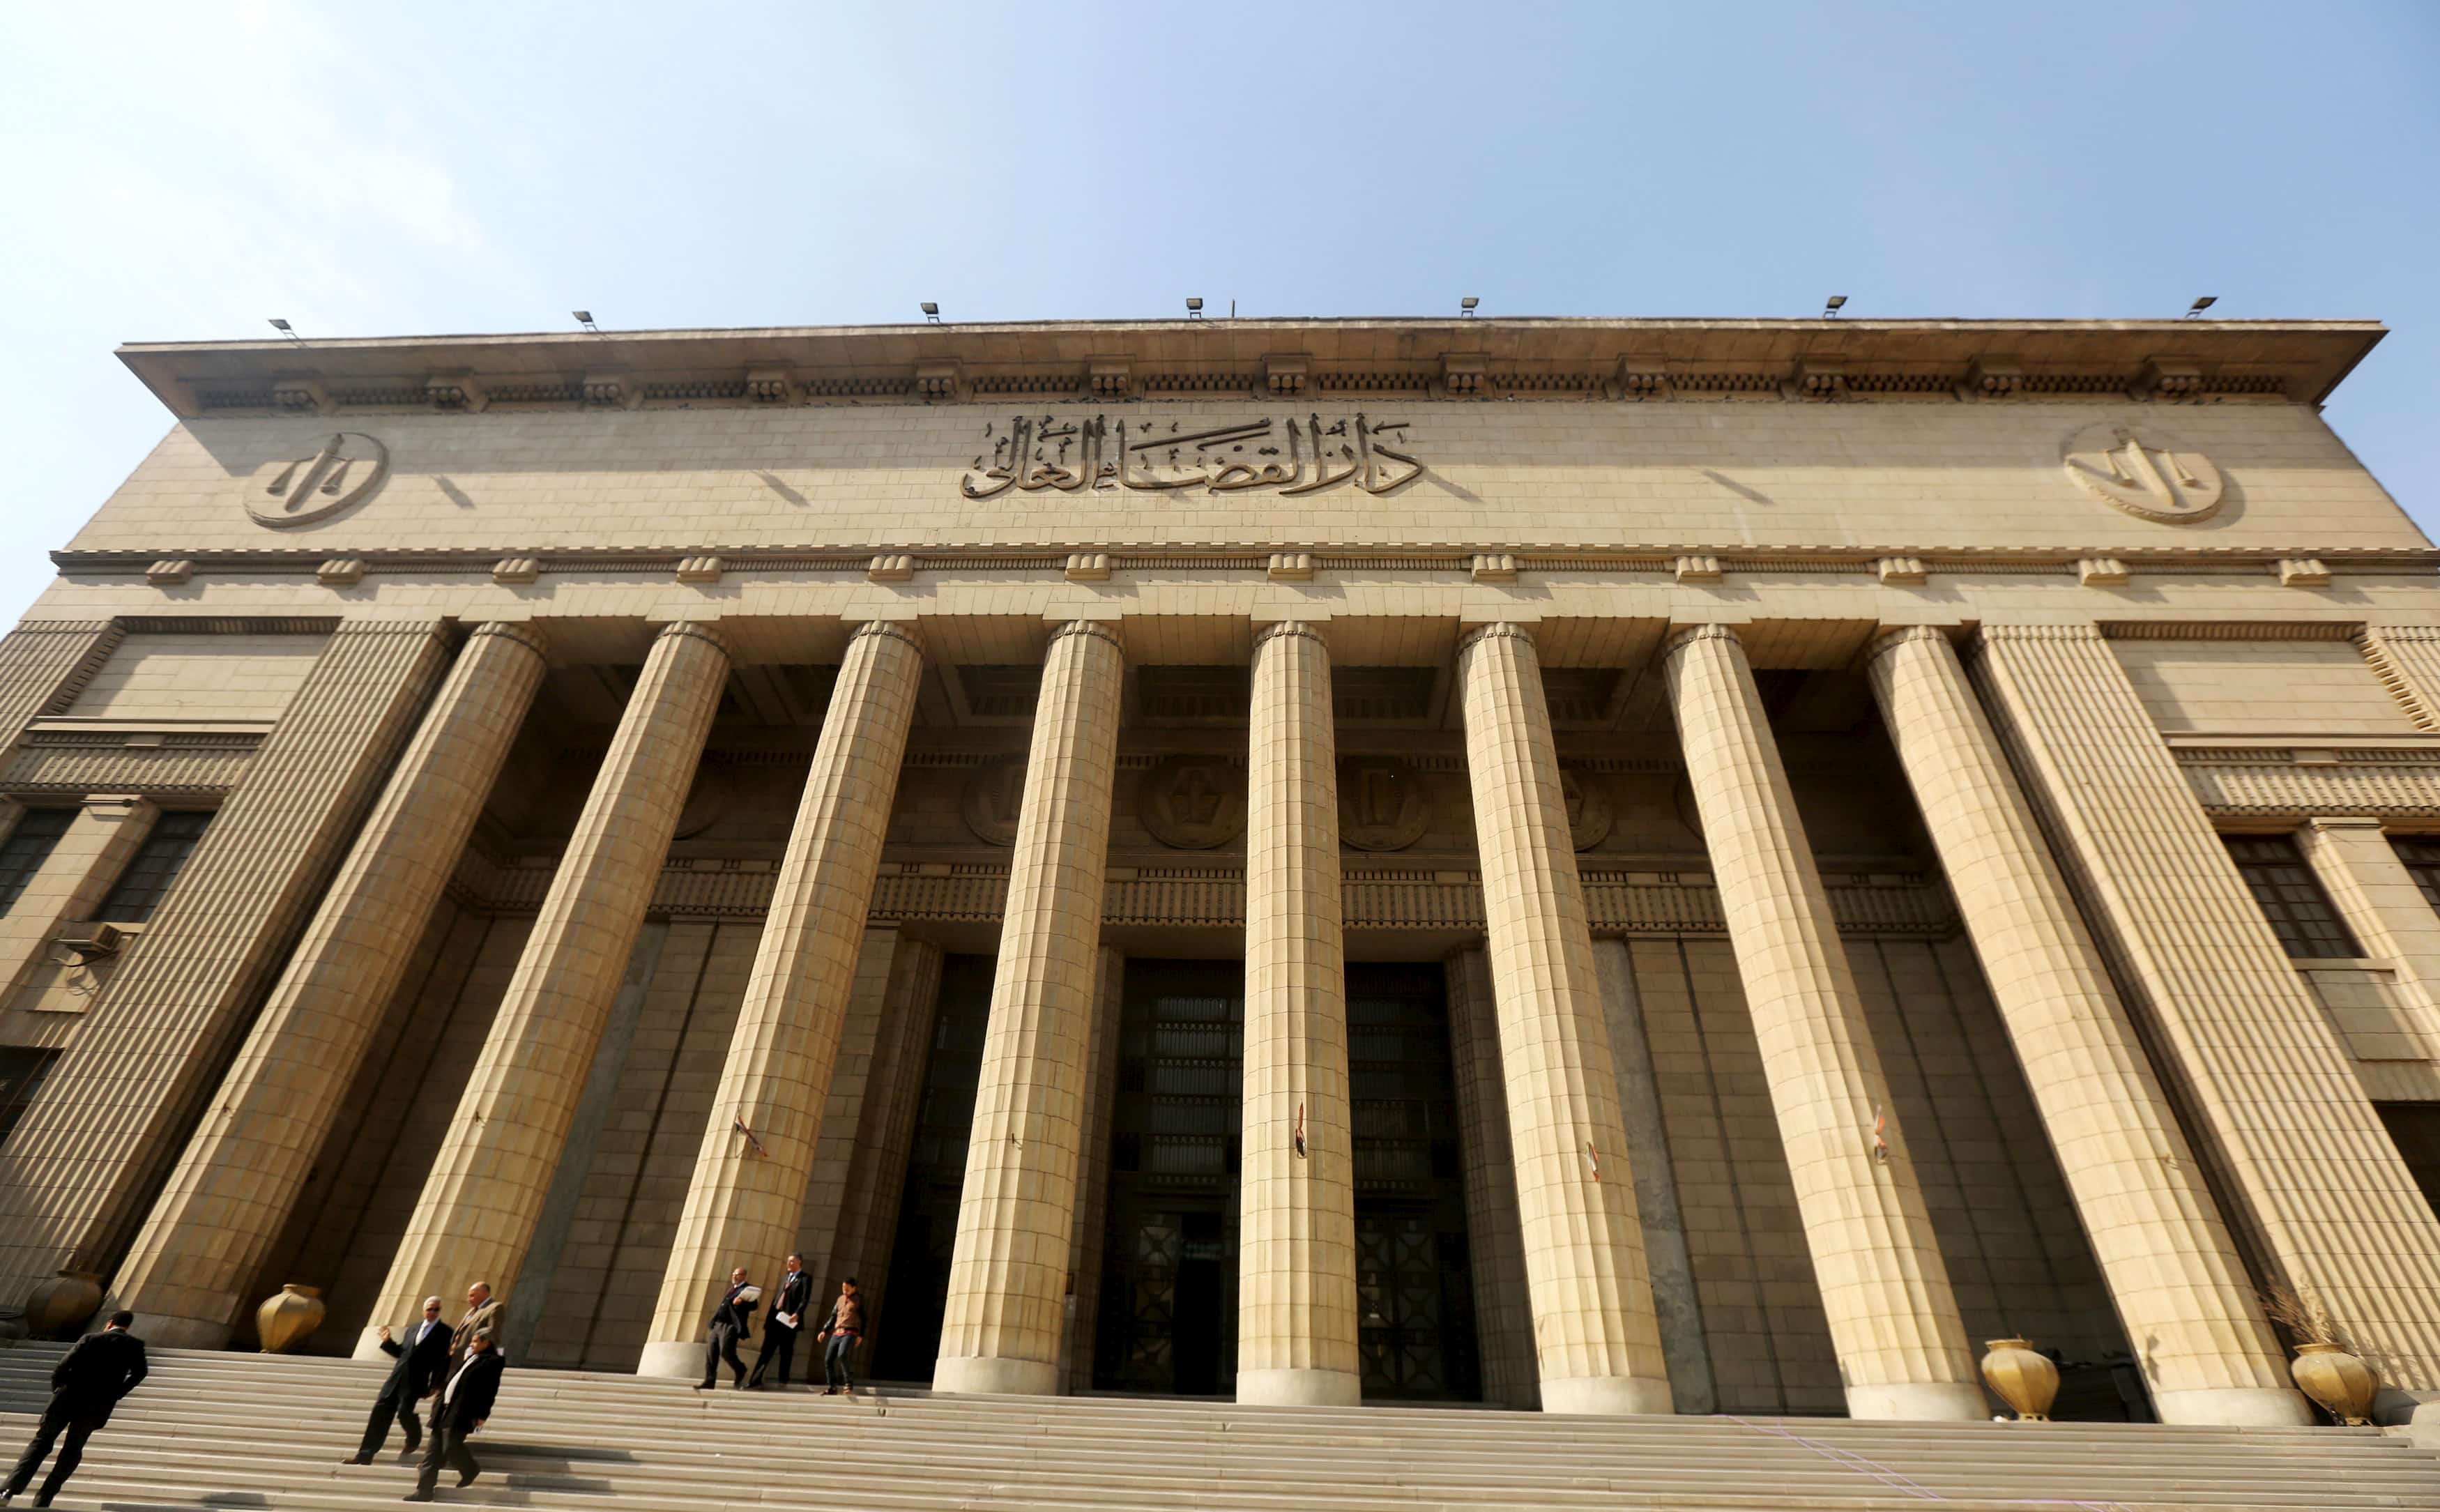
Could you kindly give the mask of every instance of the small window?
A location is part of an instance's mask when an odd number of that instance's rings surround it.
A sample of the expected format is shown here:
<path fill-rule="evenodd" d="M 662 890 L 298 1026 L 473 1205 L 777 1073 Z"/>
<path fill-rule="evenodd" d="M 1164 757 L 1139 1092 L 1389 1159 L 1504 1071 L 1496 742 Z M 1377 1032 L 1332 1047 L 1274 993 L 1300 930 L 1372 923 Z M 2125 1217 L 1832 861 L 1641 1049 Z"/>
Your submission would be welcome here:
<path fill-rule="evenodd" d="M 75 819 L 77 810 L 63 808 L 28 809 L 0 845 L 0 915 L 9 911 Z"/>
<path fill-rule="evenodd" d="M 2312 959 L 2358 957 L 2362 953 L 2289 836 L 2225 836 L 2223 841 L 2270 924 L 2290 958 Z"/>
<path fill-rule="evenodd" d="M 2429 903 L 2440 910 L 2440 837 L 2398 837 L 2392 839 L 2394 849 Z"/>
<path fill-rule="evenodd" d="M 5 1141 L 34 1098 L 48 1071 L 63 1052 L 57 1049 L 9 1048 L 0 1048 L 0 1143 Z"/>
<path fill-rule="evenodd" d="M 170 889 L 210 820 L 208 811 L 185 810 L 166 812 L 160 816 L 96 914 L 98 920 L 117 923 L 140 923 L 148 920 Z"/>

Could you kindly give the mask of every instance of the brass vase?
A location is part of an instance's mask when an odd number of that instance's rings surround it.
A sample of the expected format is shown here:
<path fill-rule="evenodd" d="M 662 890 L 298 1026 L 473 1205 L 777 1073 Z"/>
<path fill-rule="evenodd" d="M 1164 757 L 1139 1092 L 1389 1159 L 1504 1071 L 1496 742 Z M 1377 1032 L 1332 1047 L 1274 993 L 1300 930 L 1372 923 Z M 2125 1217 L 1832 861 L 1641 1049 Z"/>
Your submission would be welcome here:
<path fill-rule="evenodd" d="M 2351 1426 L 2367 1426 L 2378 1386 L 2378 1376 L 2365 1360 L 2332 1342 L 2307 1342 L 2297 1345 L 2297 1358 L 2291 1361 L 2290 1372 L 2295 1384 L 2311 1399 L 2342 1423 Z"/>
<path fill-rule="evenodd" d="M 2025 1339 L 2012 1338 L 1986 1341 L 1986 1353 L 1981 1363 L 1981 1373 L 1991 1390 L 2013 1411 L 2019 1421 L 2046 1421 L 2060 1383 L 2058 1369 L 2051 1359 L 2033 1350 Z"/>
<path fill-rule="evenodd" d="M 102 1300 L 101 1277 L 97 1272 L 63 1269 L 57 1276 L 38 1284 L 29 1297 L 25 1322 L 31 1337 L 49 1338 L 71 1334 L 98 1311 Z"/>
<path fill-rule="evenodd" d="M 258 1334 L 263 1353 L 289 1353 L 304 1342 L 323 1322 L 327 1311 L 318 1287 L 286 1283 L 279 1293 L 264 1301 L 257 1310 Z"/>

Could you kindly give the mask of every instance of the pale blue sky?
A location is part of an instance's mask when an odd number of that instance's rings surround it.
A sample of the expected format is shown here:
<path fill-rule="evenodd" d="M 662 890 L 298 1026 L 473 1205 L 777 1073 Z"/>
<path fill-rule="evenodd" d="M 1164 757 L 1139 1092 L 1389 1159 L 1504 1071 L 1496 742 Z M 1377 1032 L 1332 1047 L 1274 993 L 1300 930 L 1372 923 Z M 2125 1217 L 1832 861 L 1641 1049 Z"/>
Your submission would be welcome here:
<path fill-rule="evenodd" d="M 49 575 L 45 561 L 168 427 L 169 418 L 109 354 L 118 340 L 264 336 L 274 315 L 311 336 L 565 329 L 573 306 L 616 328 L 901 321 L 930 297 L 954 319 L 1176 316 L 1188 293 L 1250 315 L 1438 315 L 1466 293 L 1504 315 L 1810 315 L 1836 291 L 1856 316 L 2169 316 L 2208 292 L 2227 316 L 2380 317 L 2395 330 L 2332 403 L 2331 422 L 2431 532 L 2440 524 L 2440 5 L 2404 4 L 1677 5 L 1583 4 L 876 5 L 0 5 L 0 622 L 14 619 Z"/>

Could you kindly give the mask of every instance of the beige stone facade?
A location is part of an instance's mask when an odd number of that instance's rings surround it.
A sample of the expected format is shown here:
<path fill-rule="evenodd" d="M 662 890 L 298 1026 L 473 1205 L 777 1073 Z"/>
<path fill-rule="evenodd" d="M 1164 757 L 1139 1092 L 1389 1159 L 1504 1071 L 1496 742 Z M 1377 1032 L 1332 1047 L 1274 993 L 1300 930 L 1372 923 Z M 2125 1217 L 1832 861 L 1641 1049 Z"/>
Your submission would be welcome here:
<path fill-rule="evenodd" d="M 2359 322 L 1462 321 L 1063 324 L 135 346 L 121 355 L 176 416 L 168 437 L 56 557 L 60 578 L 0 647 L 0 1307 L 63 1269 L 90 1273 L 164 1341 L 250 1346 L 254 1305 L 287 1283 L 318 1288 L 330 1316 L 308 1348 L 343 1354 L 477 1279 L 505 1293 L 510 1348 L 527 1364 L 691 1375 L 721 1278 L 800 1252 L 827 1296 L 853 1275 L 874 1309 L 862 1371 L 962 1393 L 1160 1392 L 1310 1404 L 1456 1398 L 1561 1412 L 1982 1416 L 1982 1341 L 2021 1335 L 2062 1360 L 2060 1415 L 2262 1425 L 2310 1420 L 2257 1293 L 2275 1283 L 2320 1299 L 2409 1408 L 2440 1381 L 2440 555 L 2321 421 L 2316 405 L 2381 333 Z"/>

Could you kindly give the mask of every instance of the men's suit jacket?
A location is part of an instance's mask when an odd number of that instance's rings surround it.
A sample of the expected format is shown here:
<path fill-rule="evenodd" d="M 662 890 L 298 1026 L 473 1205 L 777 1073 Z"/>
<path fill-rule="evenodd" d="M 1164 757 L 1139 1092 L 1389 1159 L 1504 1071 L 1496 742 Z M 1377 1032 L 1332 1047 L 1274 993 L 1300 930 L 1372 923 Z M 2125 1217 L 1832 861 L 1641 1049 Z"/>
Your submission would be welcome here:
<path fill-rule="evenodd" d="M 766 1316 L 766 1336 L 771 1329 L 794 1329 L 779 1321 L 781 1314 L 798 1318 L 797 1329 L 804 1323 L 803 1313 L 810 1301 L 812 1285 L 809 1273 L 799 1270 L 783 1281 L 779 1294 Z"/>
<path fill-rule="evenodd" d="M 505 1366 L 505 1358 L 496 1346 L 478 1355 L 473 1355 L 442 1383 L 447 1397 L 440 1410 L 440 1421 L 446 1423 L 455 1433 L 473 1432 L 475 1424 L 491 1416 Z"/>
<path fill-rule="evenodd" d="M 504 1305 L 502 1299 L 494 1297 L 476 1307 L 470 1308 L 463 1316 L 456 1328 L 448 1348 L 448 1363 L 453 1369 L 466 1355 L 469 1342 L 475 1332 L 488 1329 L 493 1332 L 495 1348 L 497 1353 L 499 1321 Z"/>
<path fill-rule="evenodd" d="M 52 1373 L 53 1405 L 72 1420 L 97 1426 L 106 1424 L 116 1404 L 145 1379 L 150 1371 L 142 1341 L 123 1330 L 109 1330 L 84 1338 L 61 1359 Z"/>
<path fill-rule="evenodd" d="M 716 1328 L 725 1326 L 734 1330 L 740 1340 L 750 1337 L 750 1317 L 758 1303 L 740 1300 L 740 1293 L 745 1289 L 745 1285 L 728 1287 L 711 1320 L 710 1326 Z"/>
<path fill-rule="evenodd" d="M 421 1398 L 444 1380 L 453 1352 L 452 1341 L 456 1335 L 449 1325 L 436 1320 L 430 1329 L 423 1331 L 422 1339 L 404 1345 L 394 1340 L 383 1341 L 380 1347 L 396 1360 L 385 1387 L 401 1386 L 408 1398 Z M 422 1326 L 421 1320 L 407 1327 L 410 1341 Z"/>

